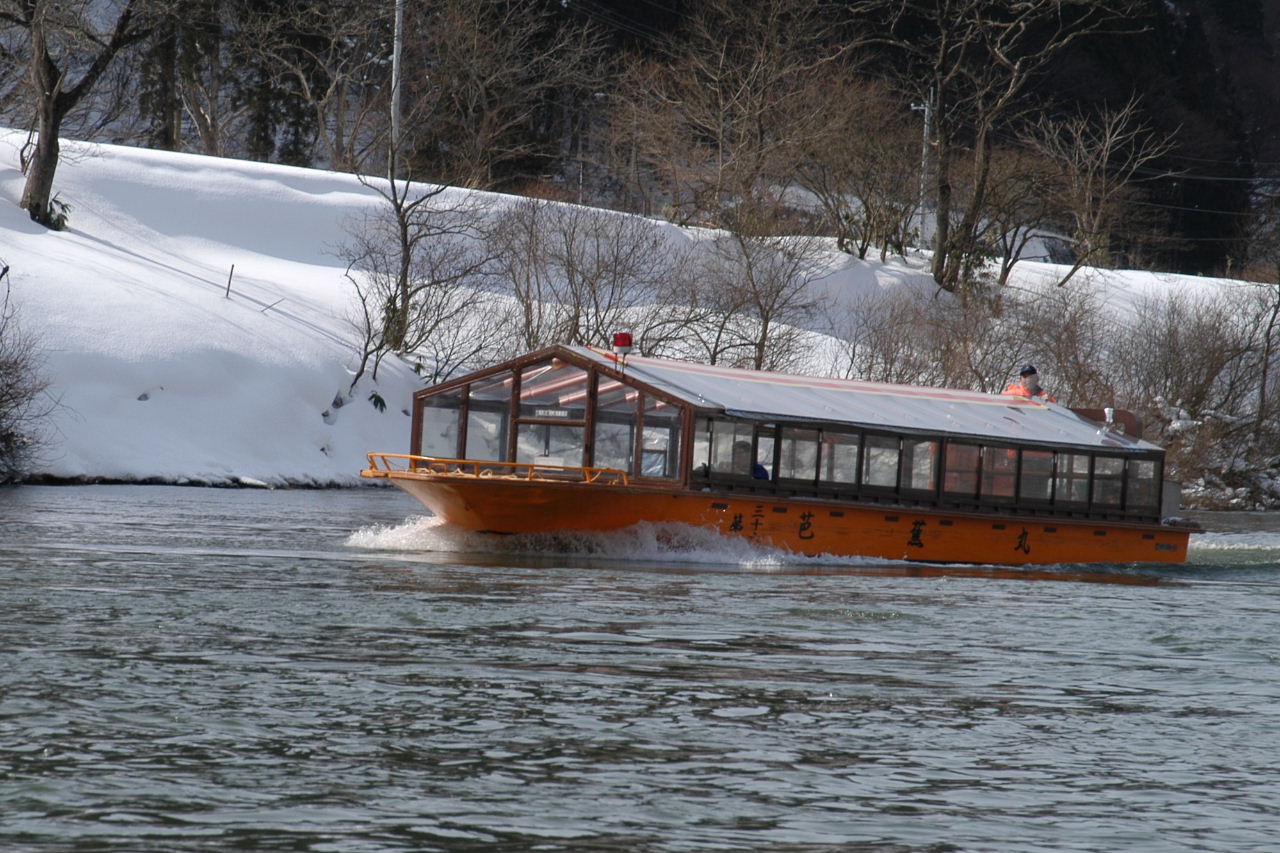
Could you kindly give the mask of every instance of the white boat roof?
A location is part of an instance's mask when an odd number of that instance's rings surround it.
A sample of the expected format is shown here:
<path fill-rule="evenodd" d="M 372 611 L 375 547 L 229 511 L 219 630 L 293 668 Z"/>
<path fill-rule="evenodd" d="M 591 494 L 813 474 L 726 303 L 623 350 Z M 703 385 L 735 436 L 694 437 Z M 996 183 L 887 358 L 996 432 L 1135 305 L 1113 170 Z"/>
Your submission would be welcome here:
<path fill-rule="evenodd" d="M 786 374 L 634 356 L 620 360 L 607 351 L 575 346 L 563 348 L 597 363 L 623 371 L 626 376 L 703 410 L 754 420 L 852 425 L 910 433 L 973 437 L 1024 444 L 1070 446 L 1126 452 L 1160 451 L 1158 446 L 1141 439 L 1111 432 L 1075 414 L 1068 407 L 1027 398 L 959 390 Z"/>

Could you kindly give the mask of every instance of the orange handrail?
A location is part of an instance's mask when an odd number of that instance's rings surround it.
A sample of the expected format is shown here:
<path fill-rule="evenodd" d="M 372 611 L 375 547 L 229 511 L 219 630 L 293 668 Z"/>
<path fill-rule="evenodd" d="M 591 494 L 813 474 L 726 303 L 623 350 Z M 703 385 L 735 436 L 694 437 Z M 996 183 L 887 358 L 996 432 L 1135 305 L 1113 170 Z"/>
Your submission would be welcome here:
<path fill-rule="evenodd" d="M 369 452 L 370 468 L 362 472 L 362 476 L 373 478 L 401 474 L 421 473 L 435 475 L 478 477 L 499 477 L 529 480 L 549 479 L 564 480 L 563 475 L 577 475 L 583 483 L 629 484 L 629 474 L 621 469 L 518 462 L 503 462 L 418 456 L 407 454 L 381 453 Z M 400 464 L 392 463 L 396 459 Z"/>

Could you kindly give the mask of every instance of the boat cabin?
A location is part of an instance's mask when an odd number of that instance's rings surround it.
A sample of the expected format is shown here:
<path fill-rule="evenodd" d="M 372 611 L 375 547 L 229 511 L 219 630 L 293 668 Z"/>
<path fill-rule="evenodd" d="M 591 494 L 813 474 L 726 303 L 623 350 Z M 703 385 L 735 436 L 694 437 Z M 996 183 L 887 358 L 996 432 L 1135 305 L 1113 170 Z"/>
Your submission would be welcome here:
<path fill-rule="evenodd" d="M 1062 406 L 1021 397 L 754 371 L 642 357 L 624 357 L 592 348 L 557 345 L 416 393 L 411 455 L 451 463 L 456 471 L 609 481 L 629 485 L 778 497 L 794 497 L 953 510 L 1151 522 L 1161 519 L 1165 453 L 1160 448 L 1111 424 L 1089 420 Z"/>

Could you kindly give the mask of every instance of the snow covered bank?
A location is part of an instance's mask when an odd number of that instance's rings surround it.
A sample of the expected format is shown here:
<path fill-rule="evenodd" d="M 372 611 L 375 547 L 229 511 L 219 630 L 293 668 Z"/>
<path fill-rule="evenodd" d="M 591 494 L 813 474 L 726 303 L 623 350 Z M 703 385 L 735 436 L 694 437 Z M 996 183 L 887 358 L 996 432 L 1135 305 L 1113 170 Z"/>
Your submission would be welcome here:
<path fill-rule="evenodd" d="M 407 451 L 410 396 L 422 383 L 403 363 L 384 361 L 375 385 L 367 375 L 353 392 L 347 392 L 358 363 L 357 332 L 348 320 L 356 304 L 339 249 L 350 241 L 348 229 L 383 201 L 351 175 L 208 157 L 67 141 L 55 184 L 60 199 L 71 206 L 69 230 L 54 233 L 35 225 L 17 205 L 23 182 L 17 156 L 26 134 L 0 130 L 0 261 L 10 266 L 9 278 L 22 326 L 42 338 L 57 407 L 50 421 L 47 450 L 34 471 L 36 477 L 72 480 L 152 481 L 230 485 L 349 485 L 358 483 L 367 451 Z M 863 261 L 831 250 L 827 271 L 812 284 L 833 328 L 866 296 L 904 286 L 931 288 L 924 260 Z M 1219 281 L 1145 273 L 1090 271 L 1107 310 L 1122 312 L 1145 292 L 1220 287 Z M 1027 262 L 1015 271 L 1016 289 L 1052 288 L 1060 269 Z M 697 240 L 697 232 L 672 229 L 673 238 Z M 387 406 L 382 412 L 368 400 L 374 390 Z"/>
<path fill-rule="evenodd" d="M 69 142 L 57 182 L 58 196 L 72 206 L 70 229 L 53 233 L 33 224 L 17 205 L 23 185 L 16 154 L 24 134 L 0 132 L 0 257 L 8 266 L 21 325 L 41 338 L 57 407 L 51 422 L 48 448 L 35 473 L 55 478 L 273 484 L 349 484 L 357 482 L 365 451 L 406 447 L 410 393 L 420 384 L 409 370 L 390 362 L 379 374 L 378 392 L 388 405 L 381 413 L 367 401 L 371 384 L 345 400 L 355 353 L 347 317 L 351 295 L 335 250 L 345 240 L 344 223 L 377 200 L 352 176 L 237 161 Z"/>

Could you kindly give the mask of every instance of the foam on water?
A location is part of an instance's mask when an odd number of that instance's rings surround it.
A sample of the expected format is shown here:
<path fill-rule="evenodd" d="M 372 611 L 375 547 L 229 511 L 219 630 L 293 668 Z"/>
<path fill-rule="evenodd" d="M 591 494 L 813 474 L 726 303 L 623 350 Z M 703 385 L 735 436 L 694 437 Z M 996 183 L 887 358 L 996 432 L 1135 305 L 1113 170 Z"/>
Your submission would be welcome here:
<path fill-rule="evenodd" d="M 563 555 L 632 562 L 678 562 L 694 564 L 732 565 L 756 569 L 783 569 L 797 565 L 814 566 L 884 565 L 886 560 L 830 555 L 808 556 L 751 542 L 744 538 L 723 536 L 712 530 L 681 524 L 643 522 L 619 531 L 605 532 L 551 532 L 502 536 L 463 531 L 431 516 L 415 516 L 398 525 L 374 525 L 357 530 L 347 538 L 347 546 L 388 551 L 473 553 L 533 556 Z"/>
<path fill-rule="evenodd" d="M 1189 555 L 1219 552 L 1280 552 L 1280 536 L 1280 532 L 1260 530 L 1244 532 L 1206 532 L 1193 535 L 1189 545 Z M 1275 554 L 1280 559 L 1280 553 Z"/>

